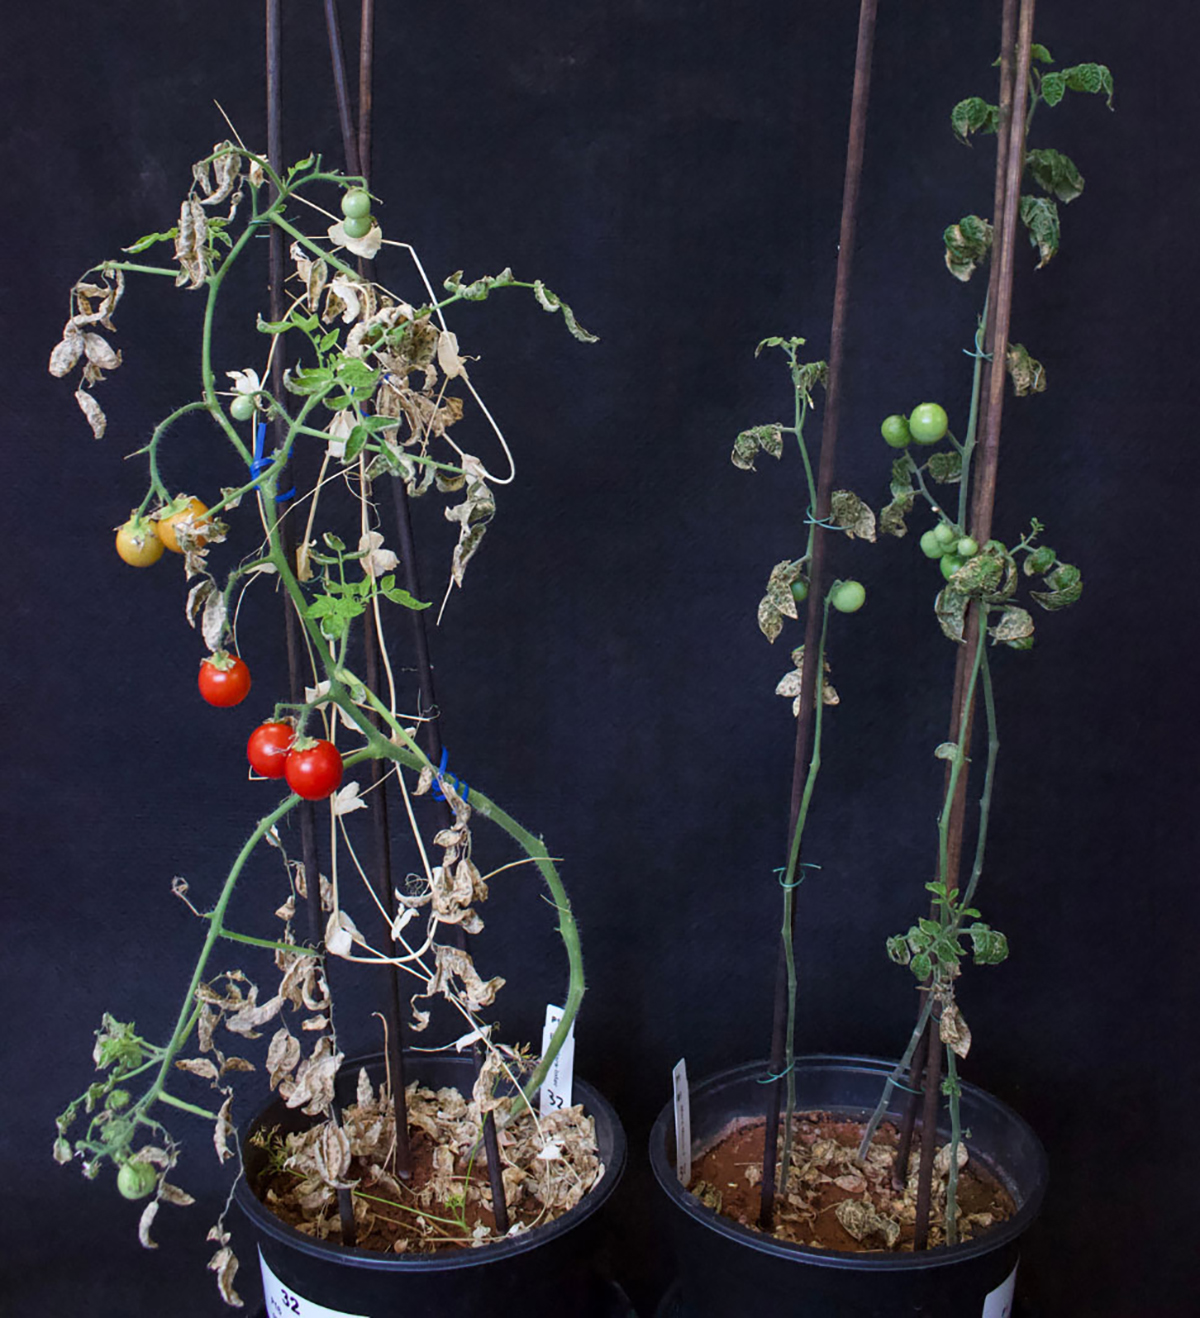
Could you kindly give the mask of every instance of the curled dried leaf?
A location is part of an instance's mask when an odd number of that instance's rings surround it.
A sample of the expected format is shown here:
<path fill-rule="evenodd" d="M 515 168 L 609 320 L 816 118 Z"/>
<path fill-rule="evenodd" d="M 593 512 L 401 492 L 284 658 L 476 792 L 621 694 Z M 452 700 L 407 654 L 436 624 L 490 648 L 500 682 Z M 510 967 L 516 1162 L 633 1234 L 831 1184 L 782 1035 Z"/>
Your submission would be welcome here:
<path fill-rule="evenodd" d="M 49 362 L 49 373 L 57 379 L 68 375 L 78 362 L 84 351 L 84 334 L 74 323 L 69 321 L 64 328 L 62 339 L 52 351 Z"/>
<path fill-rule="evenodd" d="M 236 1256 L 228 1246 L 224 1246 L 215 1252 L 206 1267 L 216 1274 L 218 1289 L 224 1302 L 231 1307 L 243 1307 L 243 1302 L 234 1289 L 234 1280 L 239 1265 Z"/>
<path fill-rule="evenodd" d="M 78 389 L 75 394 L 76 401 L 83 412 L 89 424 L 96 439 L 102 438 L 105 433 L 107 422 L 104 412 L 89 392 L 83 389 Z"/>

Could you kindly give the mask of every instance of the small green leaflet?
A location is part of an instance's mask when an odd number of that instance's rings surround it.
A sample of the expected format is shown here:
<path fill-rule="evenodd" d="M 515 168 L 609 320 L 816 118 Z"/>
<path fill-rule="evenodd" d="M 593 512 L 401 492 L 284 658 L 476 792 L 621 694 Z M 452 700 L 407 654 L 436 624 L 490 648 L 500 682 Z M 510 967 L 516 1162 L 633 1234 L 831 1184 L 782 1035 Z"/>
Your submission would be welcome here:
<path fill-rule="evenodd" d="M 1056 203 L 1050 198 L 1023 195 L 1020 204 L 1020 218 L 1029 230 L 1030 241 L 1039 251 L 1040 258 L 1037 269 L 1044 267 L 1058 251 L 1060 240 L 1060 222 Z"/>
<path fill-rule="evenodd" d="M 1069 203 L 1080 195 L 1084 188 L 1084 179 L 1069 157 L 1053 149 L 1033 149 L 1026 152 L 1026 167 L 1039 186 L 1062 202 Z"/>
<path fill-rule="evenodd" d="M 1043 63 L 1054 63 L 1053 58 L 1051 54 L 1045 46 L 1039 43 L 1032 43 L 1031 48 L 1031 58 L 1036 61 Z"/>
<path fill-rule="evenodd" d="M 1044 392 L 1047 386 L 1047 378 L 1045 369 L 1039 361 L 1031 357 L 1024 345 L 1017 343 L 1010 343 L 1006 353 L 1006 367 L 1012 381 L 1015 394 L 1019 397 Z"/>
<path fill-rule="evenodd" d="M 963 144 L 969 145 L 969 135 L 974 132 L 994 133 L 997 129 L 999 117 L 999 110 L 997 106 L 989 103 L 978 97 L 972 97 L 960 101 L 951 111 L 951 126 L 956 135 Z"/>
<path fill-rule="evenodd" d="M 125 253 L 134 254 L 140 253 L 159 242 L 172 241 L 178 236 L 179 230 L 177 226 L 165 232 L 148 234 L 140 238 L 133 244 L 122 249 Z"/>
<path fill-rule="evenodd" d="M 1043 575 L 1052 569 L 1056 561 L 1055 551 L 1051 547 L 1044 545 L 1038 547 L 1026 557 L 1024 564 L 1024 571 L 1027 576 Z"/>
<path fill-rule="evenodd" d="M 315 597 L 305 608 L 306 617 L 317 620 L 323 634 L 332 639 L 340 639 L 356 617 L 361 616 L 374 592 L 374 583 L 367 577 L 360 581 L 345 583 L 328 580 L 324 582 L 325 593 Z M 395 585 L 395 576 L 390 574 L 380 579 L 377 593 L 394 602 L 415 610 L 427 609 L 431 604 L 416 600 L 409 592 Z"/>
<path fill-rule="evenodd" d="M 940 484 L 954 484 L 960 482 L 962 471 L 962 458 L 959 453 L 951 451 L 933 454 L 926 464 L 926 468 L 934 481 Z"/>

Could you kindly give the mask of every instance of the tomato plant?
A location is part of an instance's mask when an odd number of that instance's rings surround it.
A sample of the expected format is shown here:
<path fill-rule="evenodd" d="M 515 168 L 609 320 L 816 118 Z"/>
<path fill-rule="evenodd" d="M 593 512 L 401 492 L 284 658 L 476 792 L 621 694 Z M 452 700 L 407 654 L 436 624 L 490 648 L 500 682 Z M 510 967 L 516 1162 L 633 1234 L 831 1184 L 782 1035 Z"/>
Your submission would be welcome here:
<path fill-rule="evenodd" d="M 944 409 L 938 403 L 923 403 L 914 409 L 908 420 L 908 427 L 914 441 L 920 444 L 932 444 L 941 440 L 948 431 L 948 417 Z"/>
<path fill-rule="evenodd" d="M 197 530 L 209 508 L 196 497 L 180 494 L 165 510 L 156 523 L 157 534 L 165 547 L 172 552 L 179 553 L 185 552 L 176 535 L 176 525 L 189 518 L 193 541 L 200 547 L 206 543 L 204 535 Z"/>
<path fill-rule="evenodd" d="M 285 776 L 288 784 L 297 795 L 309 800 L 325 799 L 337 789 L 341 781 L 343 770 L 342 756 L 335 746 L 327 740 L 313 740 L 292 749 L 285 759 Z"/>
<path fill-rule="evenodd" d="M 256 773 L 266 778 L 277 779 L 284 777 L 286 759 L 295 738 L 295 729 L 288 723 L 270 721 L 262 724 L 251 733 L 247 746 L 247 756 L 250 764 Z"/>
<path fill-rule="evenodd" d="M 890 446 L 896 448 L 903 448 L 908 446 L 913 437 L 907 420 L 901 415 L 895 414 L 886 418 L 881 425 L 881 433 L 886 443 Z"/>
<path fill-rule="evenodd" d="M 833 607 L 841 613 L 850 613 L 858 611 L 866 601 L 866 591 L 862 584 L 855 580 L 848 580 L 838 584 L 831 593 L 830 600 Z"/>
<path fill-rule="evenodd" d="M 155 524 L 151 519 L 139 517 L 136 513 L 116 532 L 116 551 L 125 563 L 135 567 L 144 567 L 152 565 L 160 559 L 164 551 L 164 543 L 156 533 Z"/>
<path fill-rule="evenodd" d="M 120 1167 L 117 1177 L 117 1183 L 120 1194 L 127 1199 L 138 1200 L 146 1197 L 152 1192 L 157 1181 L 157 1174 L 153 1166 L 147 1162 L 139 1161 L 126 1163 Z"/>
<path fill-rule="evenodd" d="M 204 700 L 217 707 L 230 707 L 238 704 L 246 697 L 251 687 L 251 676 L 248 668 L 242 659 L 222 651 L 218 651 L 201 661 L 198 682 L 199 691 Z"/>

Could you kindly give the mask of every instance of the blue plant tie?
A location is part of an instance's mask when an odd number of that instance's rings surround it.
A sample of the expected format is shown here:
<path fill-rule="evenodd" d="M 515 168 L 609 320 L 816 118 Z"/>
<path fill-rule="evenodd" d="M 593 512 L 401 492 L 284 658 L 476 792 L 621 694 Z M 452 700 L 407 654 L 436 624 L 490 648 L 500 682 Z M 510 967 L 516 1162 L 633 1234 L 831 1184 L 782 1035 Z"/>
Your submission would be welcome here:
<path fill-rule="evenodd" d="M 782 867 L 777 867 L 773 872 L 780 876 L 779 881 L 780 885 L 785 891 L 797 887 L 802 883 L 805 876 L 801 875 L 799 879 L 795 879 L 790 883 L 786 882 L 783 876 L 786 872 L 786 866 Z M 801 868 L 822 869 L 821 865 L 811 862 L 799 862 Z"/>
<path fill-rule="evenodd" d="M 273 465 L 274 459 L 264 456 L 267 422 L 259 420 L 256 427 L 253 459 L 250 467 L 250 471 L 256 485 L 259 477 Z M 276 502 L 283 502 L 295 496 L 296 491 L 294 486 L 287 493 L 276 495 Z"/>
<path fill-rule="evenodd" d="M 759 1078 L 757 1082 L 760 1084 L 769 1084 L 784 1079 L 795 1067 L 795 1061 L 793 1061 L 785 1070 L 777 1074 L 769 1072 L 765 1078 Z"/>
<path fill-rule="evenodd" d="M 448 780 L 464 803 L 469 801 L 469 786 L 453 775 L 447 773 L 448 753 L 447 748 L 443 747 L 441 758 L 432 792 L 435 799 L 440 800 L 447 799 L 441 788 L 440 784 L 443 779 Z"/>
<path fill-rule="evenodd" d="M 806 510 L 804 519 L 805 523 L 833 530 L 838 530 L 842 529 L 839 524 L 826 520 L 818 519 L 813 517 L 811 504 Z"/>

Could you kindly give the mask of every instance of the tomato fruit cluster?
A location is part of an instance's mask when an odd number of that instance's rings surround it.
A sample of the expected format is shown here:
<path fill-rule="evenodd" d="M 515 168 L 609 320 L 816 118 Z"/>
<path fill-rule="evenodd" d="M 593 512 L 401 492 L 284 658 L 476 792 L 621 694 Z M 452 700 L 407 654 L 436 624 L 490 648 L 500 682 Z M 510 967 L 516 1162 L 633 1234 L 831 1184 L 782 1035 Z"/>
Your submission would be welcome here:
<path fill-rule="evenodd" d="M 897 414 L 890 415 L 881 423 L 881 433 L 886 443 L 893 448 L 904 449 L 912 442 L 923 445 L 932 445 L 944 438 L 948 431 L 948 417 L 943 407 L 936 403 L 922 403 L 908 416 Z"/>
<path fill-rule="evenodd" d="M 364 237 L 371 229 L 373 222 L 370 212 L 371 198 L 365 190 L 357 188 L 348 190 L 343 196 L 341 203 L 343 216 L 342 227 L 347 236 L 354 238 Z"/>
<path fill-rule="evenodd" d="M 274 779 L 285 778 L 289 786 L 297 795 L 309 800 L 325 799 L 340 787 L 343 772 L 342 755 L 330 741 L 307 739 L 295 748 L 295 730 L 290 724 L 268 720 L 253 731 L 247 744 L 247 758 L 252 768 L 263 777 Z"/>

